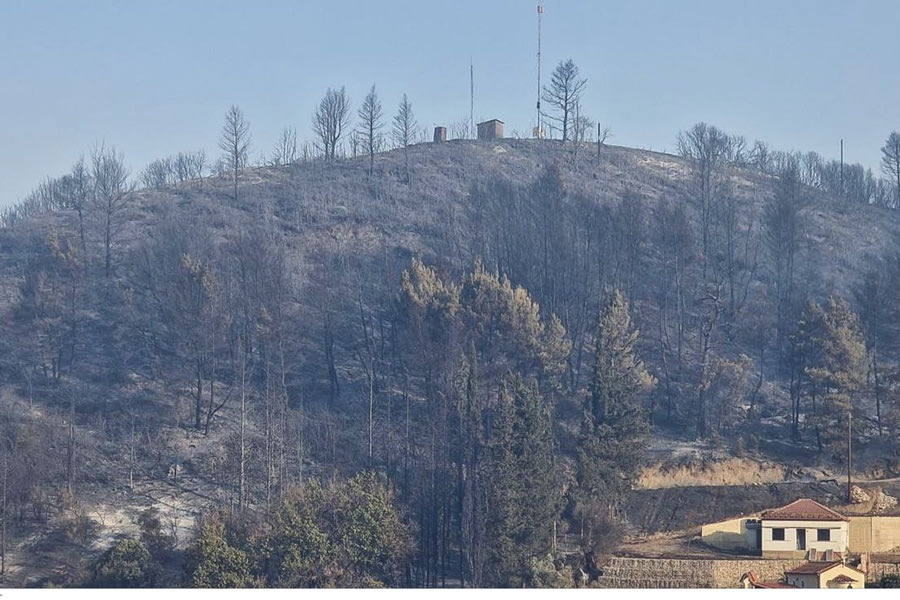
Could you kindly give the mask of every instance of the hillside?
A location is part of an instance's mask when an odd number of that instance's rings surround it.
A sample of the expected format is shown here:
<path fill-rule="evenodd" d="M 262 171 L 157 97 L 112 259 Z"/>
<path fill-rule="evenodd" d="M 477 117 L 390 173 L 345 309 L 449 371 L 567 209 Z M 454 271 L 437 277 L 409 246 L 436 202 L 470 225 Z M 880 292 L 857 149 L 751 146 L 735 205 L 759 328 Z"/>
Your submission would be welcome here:
<path fill-rule="evenodd" d="M 77 211 L 61 210 L 24 217 L 0 230 L 0 399 L 11 444 L 8 581 L 14 585 L 82 582 L 90 564 L 118 535 L 136 535 L 140 511 L 156 505 L 179 551 L 190 545 L 198 517 L 215 506 L 248 505 L 263 513 L 291 483 L 370 468 L 397 487 L 398 500 L 416 530 L 415 583 L 431 584 L 457 570 L 454 490 L 435 487 L 433 474 L 443 469 L 435 431 L 456 428 L 455 405 L 440 413 L 429 404 L 431 384 L 448 394 L 463 376 L 452 365 L 437 385 L 415 366 L 426 350 L 411 348 L 413 326 L 401 316 L 402 275 L 416 257 L 447 282 L 460 282 L 480 264 L 528 291 L 539 307 L 542 324 L 558 316 L 569 344 L 558 386 L 550 390 L 561 489 L 572 485 L 582 399 L 588 394 L 597 317 L 609 289 L 622 289 L 640 334 L 638 351 L 657 386 L 642 402 L 651 425 L 650 459 L 661 472 L 703 472 L 702 466 L 740 456 L 747 474 L 708 482 L 722 487 L 716 498 L 727 497 L 729 485 L 827 478 L 844 470 L 838 446 L 818 446 L 805 394 L 799 439 L 791 439 L 793 373 L 776 341 L 776 264 L 765 213 L 778 189 L 778 178 L 748 169 L 728 167 L 729 210 L 714 244 L 732 242 L 730 259 L 700 256 L 700 213 L 689 163 L 677 156 L 612 146 L 579 148 L 548 141 L 505 139 L 496 143 L 461 141 L 410 146 L 408 183 L 403 149 L 381 153 L 369 175 L 367 158 L 245 169 L 235 199 L 226 176 L 132 192 L 113 215 L 110 272 L 104 266 L 104 215 L 96 208 L 85 213 L 83 243 Z M 840 296 L 862 313 L 859 291 L 871 266 L 892 264 L 900 232 L 896 212 L 872 206 L 848 205 L 805 187 L 800 240 L 793 265 L 796 290 L 787 313 L 795 320 L 806 301 Z M 854 400 L 859 475 L 885 477 L 900 474 L 893 457 L 896 406 L 886 384 L 878 424 L 868 381 Z M 500 352 L 479 369 L 485 406 L 494 402 L 491 379 L 514 362 Z M 889 382 L 898 356 L 893 344 L 881 345 L 878 368 Z M 454 456 L 461 439 L 446 434 L 447 474 L 463 470 Z M 183 557 L 176 552 L 166 570 L 167 581 L 178 581 Z M 653 520 L 644 513 L 631 529 Z"/>

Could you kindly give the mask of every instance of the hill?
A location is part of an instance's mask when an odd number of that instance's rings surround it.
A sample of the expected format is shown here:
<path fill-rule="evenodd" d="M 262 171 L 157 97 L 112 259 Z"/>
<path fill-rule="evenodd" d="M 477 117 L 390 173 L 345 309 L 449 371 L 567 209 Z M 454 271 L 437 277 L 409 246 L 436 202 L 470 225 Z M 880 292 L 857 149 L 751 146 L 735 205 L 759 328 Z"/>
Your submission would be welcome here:
<path fill-rule="evenodd" d="M 897 358 L 893 344 L 877 341 L 870 308 L 896 296 L 892 268 L 899 230 L 895 212 L 873 206 L 847 205 L 817 189 L 798 185 L 789 293 L 774 206 L 786 193 L 784 178 L 733 165 L 722 169 L 712 212 L 705 211 L 694 165 L 681 157 L 613 146 L 568 146 L 552 141 L 506 139 L 493 143 L 460 140 L 410 146 L 408 175 L 402 149 L 379 154 L 370 175 L 366 158 L 245 169 L 235 198 L 227 176 L 126 193 L 113 211 L 99 203 L 22 214 L 0 229 L 0 371 L 9 482 L 7 575 L 13 584 L 82 581 L 90 562 L 119 535 L 137 535 L 140 512 L 156 506 L 180 551 L 189 544 L 199 515 L 215 506 L 250 507 L 264 514 L 288 486 L 312 477 L 373 469 L 392 484 L 417 534 L 412 583 L 431 584 L 464 571 L 457 557 L 468 517 L 455 504 L 464 440 L 454 399 L 438 411 L 434 403 L 466 377 L 452 367 L 438 384 L 416 365 L 428 351 L 402 310 L 403 274 L 417 258 L 450 288 L 482 267 L 501 294 L 504 277 L 530 294 L 548 331 L 557 316 L 567 343 L 558 384 L 550 391 L 561 490 L 572 486 L 582 399 L 589 393 L 596 322 L 607 291 L 622 289 L 640 334 L 637 350 L 658 384 L 642 401 L 651 428 L 651 457 L 661 472 L 742 456 L 748 475 L 731 483 L 752 483 L 757 469 L 763 479 L 826 476 L 843 468 L 839 446 L 820 440 L 815 400 L 801 384 L 789 343 L 806 302 L 839 295 L 863 316 L 869 373 L 854 398 L 860 471 L 892 476 L 895 410 L 888 388 Z M 519 358 L 484 352 L 479 396 L 490 411 L 502 393 L 490 383 Z M 176 582 L 182 558 L 176 552 L 165 575 Z M 892 329 L 893 315 L 884 314 L 879 331 Z M 882 371 L 873 388 L 871 366 Z M 570 505 L 562 519 L 576 520 Z"/>

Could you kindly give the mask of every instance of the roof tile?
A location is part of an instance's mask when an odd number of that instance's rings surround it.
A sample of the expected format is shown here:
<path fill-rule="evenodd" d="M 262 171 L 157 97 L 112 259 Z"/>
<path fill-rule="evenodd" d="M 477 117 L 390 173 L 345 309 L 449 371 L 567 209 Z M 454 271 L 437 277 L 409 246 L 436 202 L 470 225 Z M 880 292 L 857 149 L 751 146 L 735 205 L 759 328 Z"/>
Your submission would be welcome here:
<path fill-rule="evenodd" d="M 785 571 L 786 574 L 820 574 L 829 570 L 835 567 L 844 564 L 840 561 L 836 561 L 832 562 L 807 562 L 791 569 Z"/>
<path fill-rule="evenodd" d="M 811 499 L 802 498 L 780 508 L 773 509 L 763 512 L 761 516 L 762 520 L 796 520 L 819 521 L 848 521 L 848 519 L 839 513 Z"/>

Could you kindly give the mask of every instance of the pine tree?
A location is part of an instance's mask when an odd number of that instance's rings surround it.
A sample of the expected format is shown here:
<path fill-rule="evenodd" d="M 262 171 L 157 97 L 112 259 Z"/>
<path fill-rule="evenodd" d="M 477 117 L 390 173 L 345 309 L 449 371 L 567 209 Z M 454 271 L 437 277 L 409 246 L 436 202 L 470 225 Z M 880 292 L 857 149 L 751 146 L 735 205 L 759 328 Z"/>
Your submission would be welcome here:
<path fill-rule="evenodd" d="M 840 298 L 830 297 L 824 309 L 817 304 L 811 302 L 804 312 L 801 323 L 805 354 L 805 365 L 804 373 L 807 383 L 807 390 L 812 406 L 812 421 L 815 426 L 818 447 L 821 451 L 826 447 L 841 455 L 845 450 L 847 422 L 856 395 L 866 382 L 867 372 L 866 346 L 857 316 L 846 301 Z"/>
<path fill-rule="evenodd" d="M 656 384 L 635 352 L 640 333 L 632 325 L 627 303 L 618 289 L 613 294 L 601 313 L 595 343 L 595 360 L 591 388 L 584 401 L 584 412 L 578 450 L 578 508 L 586 528 L 584 541 L 589 548 L 594 546 L 592 533 L 599 524 L 611 518 L 616 506 L 630 489 L 639 474 L 643 461 L 648 424 L 639 400 Z"/>

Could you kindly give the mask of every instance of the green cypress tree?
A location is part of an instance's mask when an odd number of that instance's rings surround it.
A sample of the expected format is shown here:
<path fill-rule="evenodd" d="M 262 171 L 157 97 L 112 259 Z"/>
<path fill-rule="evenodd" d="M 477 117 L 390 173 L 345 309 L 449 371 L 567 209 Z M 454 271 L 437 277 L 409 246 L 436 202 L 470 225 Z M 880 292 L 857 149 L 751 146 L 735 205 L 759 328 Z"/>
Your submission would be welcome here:
<path fill-rule="evenodd" d="M 594 369 L 589 393 L 585 395 L 583 416 L 577 459 L 578 492 L 577 497 L 578 510 L 585 526 L 587 546 L 594 546 L 592 531 L 613 515 L 615 507 L 630 489 L 637 478 L 644 461 L 644 449 L 649 428 L 644 411 L 640 405 L 641 397 L 651 390 L 655 383 L 635 351 L 640 334 L 632 324 L 627 303 L 620 291 L 615 291 L 601 312 L 596 336 Z"/>
<path fill-rule="evenodd" d="M 535 382 L 527 382 L 519 375 L 514 373 L 504 385 L 488 443 L 489 455 L 486 466 L 486 477 L 490 490 L 490 506 L 485 535 L 489 543 L 485 579 L 488 584 L 500 586 L 522 586 L 524 576 L 533 560 L 545 558 L 553 549 L 553 524 L 559 518 L 561 493 L 554 466 L 554 448 L 551 413 Z"/>

